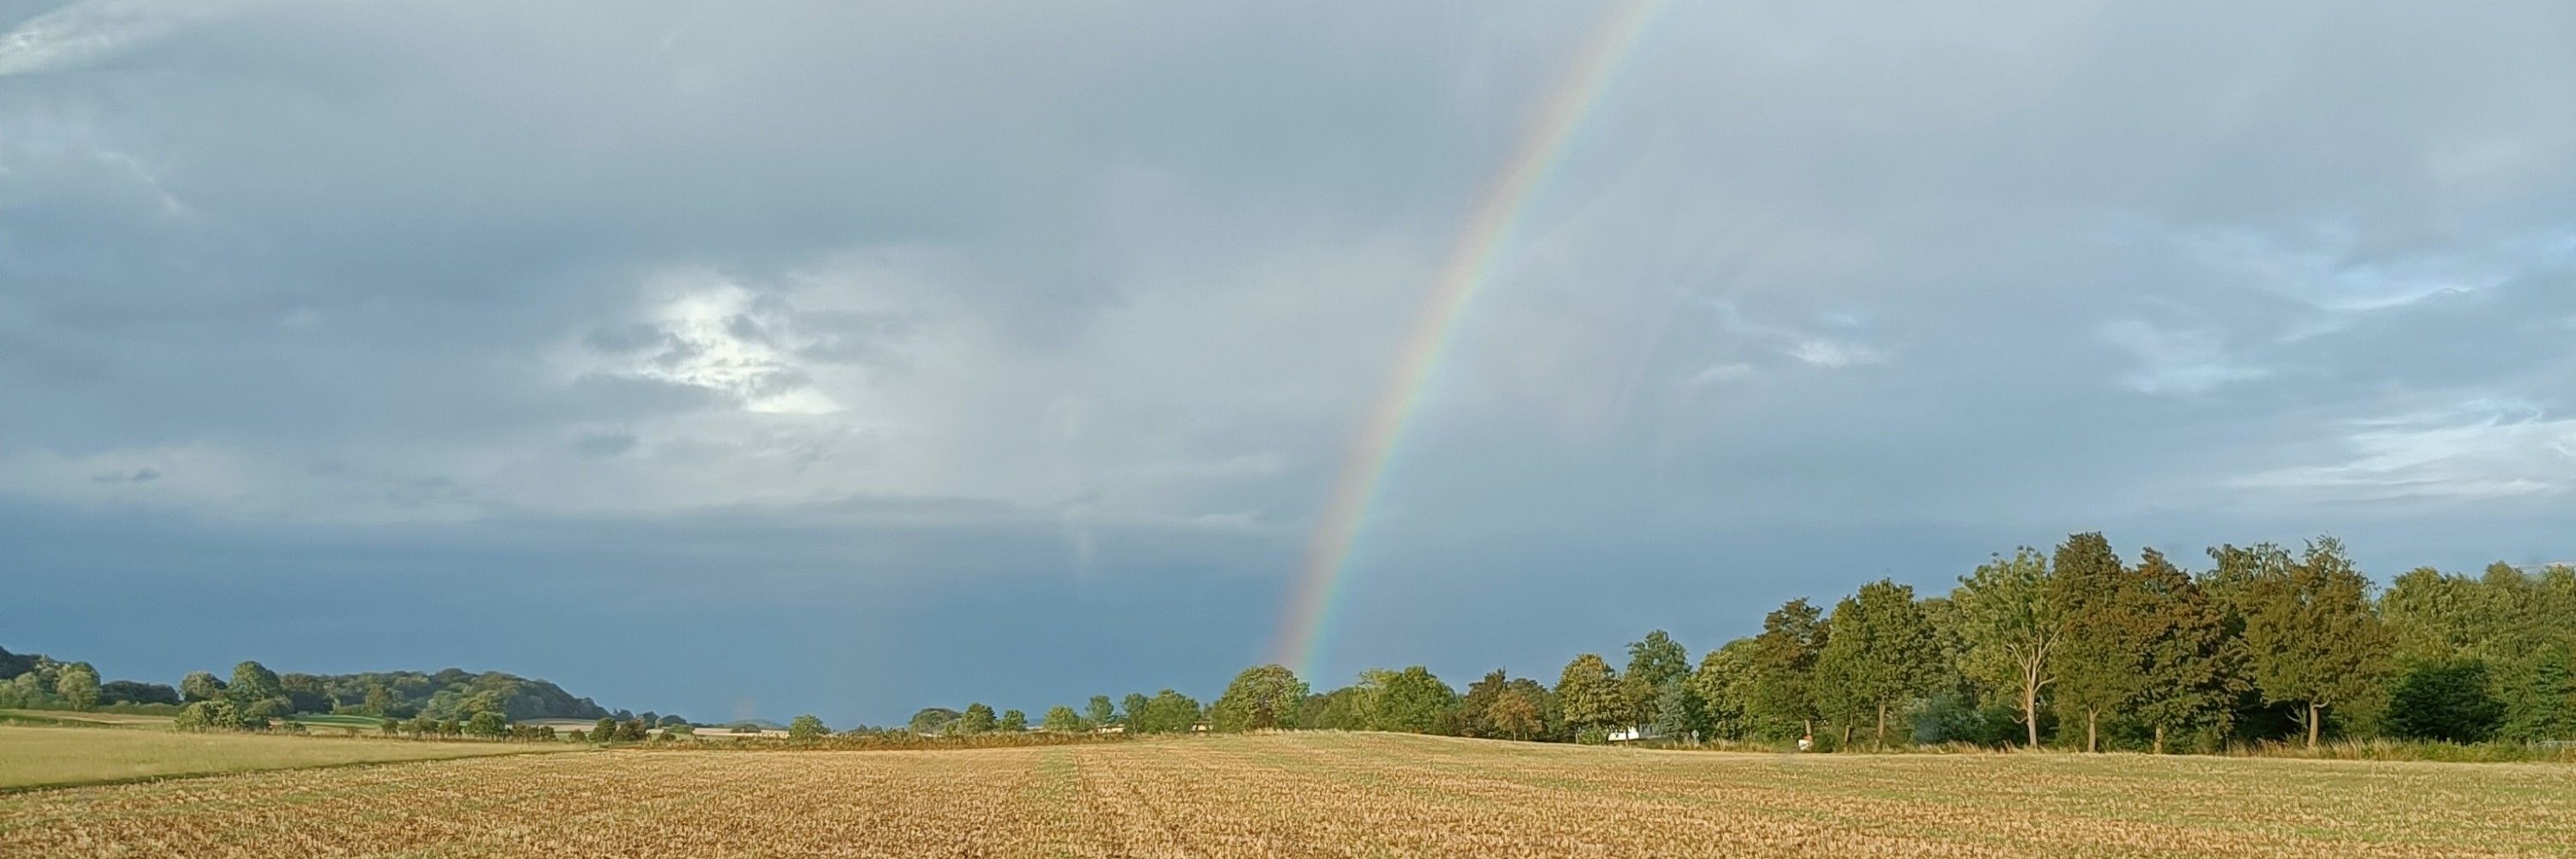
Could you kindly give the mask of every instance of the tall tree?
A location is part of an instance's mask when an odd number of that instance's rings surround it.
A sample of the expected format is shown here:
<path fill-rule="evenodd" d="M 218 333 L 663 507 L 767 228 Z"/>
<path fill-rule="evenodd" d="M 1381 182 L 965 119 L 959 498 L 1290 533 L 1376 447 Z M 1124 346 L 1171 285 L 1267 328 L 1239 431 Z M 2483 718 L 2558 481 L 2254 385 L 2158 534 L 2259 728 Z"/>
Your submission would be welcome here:
<path fill-rule="evenodd" d="M 1655 735 L 1668 739 L 1696 741 L 1704 730 L 1704 709 L 1701 701 L 1685 676 L 1666 681 L 1656 697 L 1649 724 Z"/>
<path fill-rule="evenodd" d="M 1050 732 L 1061 733 L 1074 733 L 1085 729 L 1084 719 L 1071 706 L 1057 705 L 1047 711 L 1041 723 L 1042 729 Z"/>
<path fill-rule="evenodd" d="M 1528 741 L 1548 738 L 1552 732 L 1549 722 L 1549 714 L 1554 704 L 1553 696 L 1546 688 L 1530 678 L 1511 678 L 1504 691 L 1485 712 L 1487 736 L 1497 739 Z"/>
<path fill-rule="evenodd" d="M 292 708 L 278 675 L 255 661 L 245 661 L 236 665 L 232 679 L 225 691 L 226 698 L 245 719 L 258 719 L 291 714 Z"/>
<path fill-rule="evenodd" d="M 2322 723 L 2329 709 L 2363 702 L 2385 686 L 2393 640 L 2371 607 L 2369 583 L 2350 561 L 2338 540 L 2324 536 L 2311 542 L 2301 559 L 2278 574 L 2251 581 L 2245 600 L 2245 639 L 2251 676 L 2267 702 L 2300 704 L 2309 748 L 2319 743 Z"/>
<path fill-rule="evenodd" d="M 1136 723 L 1140 716 L 1144 714 L 1151 700 L 1141 693 L 1129 693 L 1121 699 L 1120 722 L 1128 731 L 1143 731 Z"/>
<path fill-rule="evenodd" d="M 1800 597 L 1765 616 L 1762 632 L 1753 638 L 1748 660 L 1749 668 L 1743 694 L 1747 715 L 1775 736 L 1784 727 L 1795 726 L 1805 735 L 1811 735 L 1818 714 L 1814 686 L 1816 664 L 1829 636 L 1818 609 Z"/>
<path fill-rule="evenodd" d="M 385 716 L 394 715 L 399 705 L 393 694 L 383 683 L 370 684 L 363 700 L 363 708 L 368 715 Z"/>
<path fill-rule="evenodd" d="M 1470 737 L 1513 740 L 1536 740 L 1546 735 L 1545 715 L 1549 705 L 1549 693 L 1546 688 L 1527 678 L 1511 678 L 1500 668 L 1471 684 L 1460 703 L 1462 733 Z"/>
<path fill-rule="evenodd" d="M 792 719 L 788 729 L 789 739 L 808 740 L 821 738 L 829 733 L 829 729 L 818 717 L 811 714 L 803 714 Z"/>
<path fill-rule="evenodd" d="M 1855 596 L 1839 602 L 1828 626 L 1827 641 L 1819 652 L 1816 670 L 1819 702 L 1834 702 L 1848 743 L 1852 715 L 1874 715 L 1876 746 L 1884 748 L 1890 715 L 1900 715 L 1911 700 L 1929 693 L 1939 676 L 1940 652 L 1929 624 L 1916 602 L 1912 587 L 1883 580 L 1863 586 Z"/>
<path fill-rule="evenodd" d="M 1140 709 L 1131 715 L 1131 729 L 1147 733 L 1184 733 L 1192 731 L 1204 714 L 1200 703 L 1195 699 L 1170 689 L 1163 689 L 1152 698 L 1145 701 Z"/>
<path fill-rule="evenodd" d="M 1581 736 L 1607 731 L 1619 725 L 1626 718 L 1617 677 L 1606 661 L 1596 654 L 1586 653 L 1578 656 L 1565 667 L 1554 691 L 1569 727 Z"/>
<path fill-rule="evenodd" d="M 186 675 L 179 686 L 184 701 L 188 703 L 221 699 L 226 685 L 210 672 L 196 671 Z"/>
<path fill-rule="evenodd" d="M 1094 695 L 1087 701 L 1086 716 L 1090 725 L 1095 727 L 1111 725 L 1117 723 L 1117 716 L 1110 698 L 1105 695 Z"/>
<path fill-rule="evenodd" d="M 2049 594 L 2064 619 L 2064 636 L 2056 654 L 2057 685 L 2053 699 L 2062 715 L 2085 726 L 2085 751 L 2098 753 L 2101 717 L 2108 711 L 2125 706 L 2140 694 L 2146 682 L 2140 658 L 2149 632 L 2147 625 L 2155 610 L 2154 599 L 2098 531 L 2072 535 L 2056 549 Z"/>
<path fill-rule="evenodd" d="M 998 725 L 999 730 L 1006 733 L 1024 733 L 1027 729 L 1027 717 L 1024 711 L 1013 709 L 1009 709 L 1002 712 Z"/>
<path fill-rule="evenodd" d="M 1287 668 L 1276 663 L 1248 668 L 1237 676 L 1211 708 L 1210 719 L 1214 730 L 1232 732 L 1295 727 L 1298 710 L 1309 691 L 1308 685 Z"/>
<path fill-rule="evenodd" d="M 1746 734 L 1746 718 L 1745 690 L 1750 667 L 1750 653 L 1754 646 L 1752 638 L 1739 638 L 1706 653 L 1689 681 L 1702 704 L 1704 722 L 1710 734 L 1724 739 L 1741 740 Z"/>
<path fill-rule="evenodd" d="M 1666 686 L 1687 676 L 1691 669 L 1688 650 L 1670 637 L 1666 631 L 1658 629 L 1649 632 L 1643 639 L 1628 644 L 1626 648 L 1629 658 L 1627 669 L 1622 678 L 1623 696 L 1630 718 L 1640 724 L 1656 722 L 1659 696 Z"/>
<path fill-rule="evenodd" d="M 1458 698 L 1453 688 L 1441 681 L 1424 666 L 1411 666 L 1401 671 L 1373 670 L 1363 672 L 1361 685 L 1363 718 L 1369 730 L 1416 733 L 1454 733 Z"/>
<path fill-rule="evenodd" d="M 2228 704 L 2240 691 L 2235 665 L 2240 658 L 2240 645 L 2228 632 L 2222 611 L 2190 577 L 2155 549 L 2145 549 L 2134 575 L 2150 598 L 2144 620 L 2145 638 L 2140 645 L 2138 666 L 2141 677 L 2131 704 L 2138 718 L 2152 729 L 2152 751 L 2162 755 L 2172 732 L 2214 723 L 2224 731 Z"/>
<path fill-rule="evenodd" d="M 2030 747 L 2039 745 L 2039 706 L 2041 691 L 2055 680 L 2053 659 L 2064 634 L 2064 617 L 2050 594 L 2051 571 L 2048 560 L 2033 548 L 2021 547 L 2009 558 L 1998 556 L 1969 575 L 1952 594 L 1951 602 L 1966 649 L 1961 667 L 1969 676 L 1995 689 L 2016 691 Z"/>
<path fill-rule="evenodd" d="M 979 702 L 969 704 L 962 713 L 950 733 L 970 736 L 993 732 L 997 728 L 998 720 L 993 708 Z"/>

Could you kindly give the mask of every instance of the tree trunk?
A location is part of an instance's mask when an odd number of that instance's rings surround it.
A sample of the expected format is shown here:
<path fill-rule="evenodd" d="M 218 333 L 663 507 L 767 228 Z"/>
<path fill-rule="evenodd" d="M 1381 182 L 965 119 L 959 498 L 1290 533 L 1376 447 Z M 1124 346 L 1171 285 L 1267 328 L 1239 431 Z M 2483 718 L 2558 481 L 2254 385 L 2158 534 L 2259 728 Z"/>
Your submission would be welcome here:
<path fill-rule="evenodd" d="M 2022 703 L 2027 731 L 2029 749 L 2037 749 L 2039 742 L 2036 719 L 2036 685 L 2026 684 Z"/>
<path fill-rule="evenodd" d="M 1847 718 L 1842 726 L 1840 741 L 1836 751 L 1840 752 L 1848 749 L 1850 745 L 1850 739 L 1853 727 Z"/>
<path fill-rule="evenodd" d="M 1877 724 L 1875 744 L 1879 749 L 1884 749 L 1887 724 L 1888 706 L 1883 702 L 1878 705 L 1877 718 Z"/>
<path fill-rule="evenodd" d="M 2098 708 L 2087 708 L 2086 745 L 2086 753 L 2098 753 Z"/>
<path fill-rule="evenodd" d="M 2314 749 L 2318 746 L 2320 733 L 2322 704 L 2311 702 L 2307 705 L 2307 748 Z"/>
<path fill-rule="evenodd" d="M 2165 734 L 2166 730 L 2164 725 L 2159 724 L 2154 727 L 2152 750 L 2153 754 L 2162 755 L 2165 750 Z"/>

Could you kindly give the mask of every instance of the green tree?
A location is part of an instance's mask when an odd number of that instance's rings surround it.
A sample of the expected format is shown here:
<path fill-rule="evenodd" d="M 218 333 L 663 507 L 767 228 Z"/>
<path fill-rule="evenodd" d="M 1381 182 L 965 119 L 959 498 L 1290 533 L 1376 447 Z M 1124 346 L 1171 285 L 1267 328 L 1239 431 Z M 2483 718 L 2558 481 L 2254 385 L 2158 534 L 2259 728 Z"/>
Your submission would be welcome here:
<path fill-rule="evenodd" d="M 791 740 L 814 740 L 828 735 L 829 730 L 823 721 L 811 714 L 801 714 L 790 721 L 788 735 Z M 989 718 L 990 714 L 989 708 L 984 714 Z"/>
<path fill-rule="evenodd" d="M 1085 729 L 1084 718 L 1070 706 L 1058 705 L 1050 708 L 1045 714 L 1041 724 L 1043 730 L 1055 733 L 1077 733 Z"/>
<path fill-rule="evenodd" d="M 925 736 L 948 734 L 953 731 L 962 714 L 955 710 L 942 707 L 927 707 L 916 712 L 908 721 L 908 728 L 912 733 Z"/>
<path fill-rule="evenodd" d="M 55 683 L 55 693 L 61 697 L 75 710 L 86 710 L 98 704 L 100 693 L 100 681 L 95 669 L 85 662 L 75 662 L 65 667 L 58 673 Z"/>
<path fill-rule="evenodd" d="M 365 694 L 362 706 L 366 714 L 380 716 L 393 715 L 400 705 L 391 690 L 382 683 L 370 683 Z"/>
<path fill-rule="evenodd" d="M 225 689 L 225 697 L 245 719 L 257 718 L 264 721 L 268 717 L 288 715 L 293 711 L 279 676 L 256 661 L 245 661 L 236 665 L 231 682 Z"/>
<path fill-rule="evenodd" d="M 2138 719 L 2152 730 L 2152 752 L 2163 754 L 2172 733 L 2211 724 L 2225 732 L 2229 704 L 2242 689 L 2234 674 L 2240 651 L 2237 641 L 2228 631 L 2223 612 L 2192 579 L 2157 550 L 2145 549 L 2133 575 L 2146 597 L 2140 610 L 2137 661 L 2138 680 L 2129 702 Z"/>
<path fill-rule="evenodd" d="M 1829 638 L 1819 610 L 1802 598 L 1793 600 L 1766 615 L 1762 632 L 1753 638 L 1748 655 L 1749 668 L 1743 696 L 1747 713 L 1768 735 L 1777 736 L 1792 728 L 1810 736 L 1818 713 L 1814 686 L 1817 661 Z"/>
<path fill-rule="evenodd" d="M 1024 733 L 1027 729 L 1027 717 L 1023 711 L 1015 709 L 1008 709 L 1001 714 L 998 726 L 999 731 L 1010 733 Z"/>
<path fill-rule="evenodd" d="M 2063 618 L 2064 635 L 2055 654 L 2057 683 L 2053 697 L 2059 711 L 2069 721 L 2081 721 L 2085 727 L 2085 751 L 2098 752 L 2102 714 L 2128 705 L 2142 693 L 2147 682 L 2141 660 L 2156 610 L 2155 598 L 2099 532 L 2074 534 L 2056 549 L 2049 595 Z"/>
<path fill-rule="evenodd" d="M 188 674 L 183 678 L 180 688 L 184 701 L 189 703 L 222 699 L 226 684 L 209 672 L 197 671 Z"/>
<path fill-rule="evenodd" d="M 1458 697 L 1454 689 L 1438 679 L 1426 667 L 1416 665 L 1399 671 L 1375 670 L 1363 672 L 1361 686 L 1364 691 L 1362 709 L 1368 730 L 1430 734 L 1455 733 Z"/>
<path fill-rule="evenodd" d="M 1550 690 L 1532 678 L 1511 678 L 1504 692 L 1487 711 L 1487 722 L 1493 738 L 1524 741 L 1563 739 L 1561 708 Z"/>
<path fill-rule="evenodd" d="M 2244 637 L 2250 674 L 2267 703 L 2297 703 L 2302 709 L 2301 723 L 2311 749 L 2319 742 L 2323 720 L 2330 708 L 2362 704 L 2381 689 L 2388 673 L 2392 639 L 2371 606 L 2368 580 L 2354 567 L 2337 539 L 2325 537 L 2311 542 L 2299 562 L 2250 583 L 2244 604 Z"/>
<path fill-rule="evenodd" d="M 174 727 L 183 730 L 193 731 L 215 729 L 237 729 L 242 721 L 229 702 L 218 700 L 208 700 L 188 704 L 174 720 Z"/>
<path fill-rule="evenodd" d="M 1526 741 L 1540 739 L 1548 733 L 1545 718 L 1550 694 L 1545 687 L 1528 678 L 1511 678 L 1498 668 L 1471 684 L 1461 700 L 1459 709 L 1462 734 L 1470 737 Z"/>
<path fill-rule="evenodd" d="M 612 718 L 603 717 L 598 720 L 589 734 L 590 738 L 602 744 L 616 740 L 617 722 Z M 431 732 L 429 716 L 424 714 L 414 718 L 413 722 L 417 727 L 412 731 L 415 735 Z"/>
<path fill-rule="evenodd" d="M 1596 654 L 1585 653 L 1578 656 L 1564 668 L 1554 691 L 1569 729 L 1581 736 L 1598 736 L 1617 726 L 1625 719 L 1624 704 L 1618 679 L 1606 661 Z"/>
<path fill-rule="evenodd" d="M 2509 690 L 2501 733 L 2523 741 L 2564 740 L 2576 739 L 2576 648 L 2564 643 L 2553 642 L 2540 648 L 2526 664 L 2527 673 Z"/>
<path fill-rule="evenodd" d="M 1839 602 L 1828 626 L 1827 641 L 1818 654 L 1816 672 L 1821 700 L 1838 701 L 1847 745 L 1853 715 L 1875 716 L 1875 745 L 1884 748 L 1890 715 L 1900 715 L 1911 700 L 1930 694 L 1939 678 L 1941 655 L 1927 619 L 1916 602 L 1911 587 L 1884 580 L 1863 586 L 1855 596 Z"/>
<path fill-rule="evenodd" d="M 1627 718 L 1639 724 L 1656 723 L 1659 696 L 1668 685 L 1687 676 L 1691 670 L 1688 650 L 1662 629 L 1650 631 L 1643 639 L 1628 644 L 1625 649 L 1630 658 L 1622 679 L 1623 697 L 1628 709 Z"/>
<path fill-rule="evenodd" d="M 1211 709 L 1210 720 L 1214 730 L 1227 732 L 1296 727 L 1298 711 L 1309 691 L 1308 685 L 1287 668 L 1276 663 L 1247 668 L 1235 678 Z"/>
<path fill-rule="evenodd" d="M 1741 740 L 1747 735 L 1745 692 L 1750 666 L 1750 654 L 1754 646 L 1752 638 L 1739 638 L 1706 653 L 1689 682 L 1703 707 L 1703 721 L 1711 734 L 1724 739 Z"/>
<path fill-rule="evenodd" d="M 963 712 L 955 724 L 952 733 L 971 736 L 993 732 L 997 728 L 998 722 L 994 709 L 979 702 L 970 704 Z"/>
<path fill-rule="evenodd" d="M 505 734 L 509 726 L 506 718 L 501 712 L 486 710 L 474 714 L 464 725 L 464 733 L 470 736 L 489 738 L 496 738 Z"/>
<path fill-rule="evenodd" d="M 1301 728 L 1315 730 L 1367 730 L 1363 699 L 1368 693 L 1357 685 L 1350 685 L 1322 693 L 1309 694 L 1299 707 L 1297 723 Z"/>
<path fill-rule="evenodd" d="M 2485 741 L 2493 736 L 2505 716 L 2505 706 L 2489 693 L 2489 672 L 2485 664 L 2474 659 L 2415 666 L 2400 678 L 2392 696 L 2389 724 L 2391 732 L 2403 738 L 2468 743 Z"/>
<path fill-rule="evenodd" d="M 45 674 L 32 670 L 19 674 L 10 680 L 10 691 L 23 705 L 32 706 L 42 701 L 44 697 L 50 695 L 50 684 Z"/>
<path fill-rule="evenodd" d="M 2485 666 L 2488 695 L 2503 707 L 2495 737 L 2522 742 L 2576 738 L 2576 690 L 2570 689 L 2568 654 L 2576 648 L 2576 570 L 2557 564 L 2535 575 L 2499 562 L 2475 578 L 2422 568 L 2398 577 L 2379 601 L 2379 610 L 2394 640 L 2392 660 L 2398 677 L 2405 678 L 2420 670 L 2473 662 Z M 2391 720 L 2398 718 L 2403 705 L 2392 703 Z"/>
<path fill-rule="evenodd" d="M 1141 731 L 1136 725 L 1137 716 L 1145 711 L 1150 702 L 1148 697 L 1140 693 L 1130 693 L 1121 699 L 1121 722 L 1131 731 Z"/>
<path fill-rule="evenodd" d="M 1134 696 L 1141 701 L 1131 709 L 1129 730 L 1141 733 L 1189 733 L 1201 718 L 1203 710 L 1197 700 L 1170 689 L 1163 689 L 1150 699 Z"/>
<path fill-rule="evenodd" d="M 1702 703 L 1685 676 L 1666 681 L 1656 698 L 1649 726 L 1657 736 L 1675 740 L 1696 739 L 1702 731 L 1704 718 Z"/>
<path fill-rule="evenodd" d="M 1966 648 L 1961 667 L 1967 675 L 1992 689 L 2016 692 L 2030 747 L 2039 745 L 2039 707 L 2041 691 L 2055 681 L 2054 660 L 2066 626 L 2060 606 L 2050 597 L 2052 572 L 2047 559 L 2034 549 L 2022 547 L 2010 558 L 1998 556 L 1963 579 L 1950 600 Z"/>
<path fill-rule="evenodd" d="M 1095 695 L 1090 698 L 1086 710 L 1086 718 L 1091 726 L 1104 726 L 1116 724 L 1118 720 L 1110 698 L 1105 695 Z"/>
<path fill-rule="evenodd" d="M 1505 671 L 1497 669 L 1470 683 L 1460 698 L 1461 735 L 1473 738 L 1487 738 L 1491 736 L 1487 728 L 1487 712 L 1508 686 L 1509 679 Z"/>

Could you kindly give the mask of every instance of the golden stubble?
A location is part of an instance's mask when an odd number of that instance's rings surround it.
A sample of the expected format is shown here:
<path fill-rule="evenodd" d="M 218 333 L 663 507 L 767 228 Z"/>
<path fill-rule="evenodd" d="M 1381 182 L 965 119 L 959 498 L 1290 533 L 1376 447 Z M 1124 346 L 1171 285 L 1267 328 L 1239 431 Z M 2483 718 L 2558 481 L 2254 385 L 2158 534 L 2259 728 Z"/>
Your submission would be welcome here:
<path fill-rule="evenodd" d="M 2296 761 L 2118 755 L 1797 756 L 1620 750 L 1365 734 L 1313 733 L 1010 749 L 913 752 L 776 752 L 624 750 L 261 773 L 0 795 L 0 856 L 774 857 L 1649 856 L 2033 856 L 2455 857 L 2576 856 L 2576 767 Z"/>

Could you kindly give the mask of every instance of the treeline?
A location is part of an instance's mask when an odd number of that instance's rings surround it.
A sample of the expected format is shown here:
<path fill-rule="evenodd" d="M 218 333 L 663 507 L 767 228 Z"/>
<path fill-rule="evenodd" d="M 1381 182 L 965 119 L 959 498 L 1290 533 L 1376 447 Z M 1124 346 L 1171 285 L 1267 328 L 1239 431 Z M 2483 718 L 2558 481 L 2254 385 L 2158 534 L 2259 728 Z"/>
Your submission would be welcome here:
<path fill-rule="evenodd" d="M 424 715 L 434 719 L 470 719 L 476 713 L 494 712 L 511 721 L 546 718 L 591 719 L 613 715 L 590 699 L 573 696 L 555 684 L 501 672 L 472 673 L 452 668 L 433 673 L 383 672 L 331 675 L 289 673 L 276 676 L 290 712 L 405 718 Z M 192 687 L 220 692 L 225 684 L 208 672 L 196 672 L 183 681 L 181 692 L 191 700 L 211 699 L 216 696 L 191 691 Z"/>
<path fill-rule="evenodd" d="M 1548 684 L 1494 670 L 1460 692 L 1424 667 L 1367 670 L 1351 685 L 1317 693 L 1284 666 L 1246 669 L 1207 707 L 1175 691 L 1050 709 L 1038 730 L 1081 733 L 1111 726 L 1137 733 L 1279 729 L 1379 730 L 1538 741 L 1811 742 L 1824 749 L 1951 743 L 2092 750 L 2213 751 L 2242 744 L 2386 738 L 2460 743 L 2576 740 L 2576 569 L 2557 564 L 2535 573 L 2498 563 L 2475 577 L 2418 568 L 2377 589 L 2334 538 L 2321 538 L 2296 551 L 2272 544 L 2211 548 L 2209 569 L 2189 572 L 2152 548 L 2128 562 L 2099 533 L 2083 533 L 2046 552 L 2026 547 L 1977 567 L 1946 594 L 1925 596 L 1890 580 L 1868 584 L 1826 606 L 1797 598 L 1766 614 L 1760 632 L 1697 655 L 1660 630 L 1625 645 L 1623 667 L 1590 652 L 1576 657 Z M 1026 720 L 976 703 L 963 711 L 926 708 L 907 727 L 915 735 L 963 736 L 1012 729 Z"/>
<path fill-rule="evenodd" d="M 1210 711 L 1196 699 L 1168 688 L 1150 696 L 1134 692 L 1115 702 L 1107 695 L 1093 696 L 1081 711 L 1065 704 L 1052 707 L 1033 725 L 1024 711 L 1014 709 L 997 712 L 984 703 L 971 703 L 963 710 L 931 706 L 916 712 L 903 727 L 858 726 L 842 733 L 853 736 L 901 734 L 924 737 L 964 737 L 1032 732 L 1069 734 L 1109 731 L 1144 734 L 1181 733 L 1201 729 Z M 823 728 L 819 720 L 809 723 L 817 732 Z M 800 724 L 815 717 L 799 716 Z"/>
<path fill-rule="evenodd" d="M 13 654 L 0 648 L 0 707 L 88 710 L 102 707 L 176 715 L 191 727 L 255 729 L 294 714 L 335 714 L 463 725 L 488 712 L 505 723 L 536 719 L 635 718 L 633 713 L 606 710 L 588 698 L 575 697 L 553 683 L 499 672 L 471 673 L 452 668 L 433 673 L 391 672 L 327 675 L 274 672 L 255 660 L 238 663 L 227 678 L 205 671 L 191 672 L 177 686 L 121 680 L 101 683 L 95 669 L 83 662 L 62 662 L 40 654 Z"/>
<path fill-rule="evenodd" d="M 121 680 L 101 682 L 99 673 L 87 662 L 62 662 L 41 654 L 14 654 L 0 647 L 0 707 L 85 710 L 98 708 L 173 707 L 181 702 L 177 691 L 170 686 Z"/>

